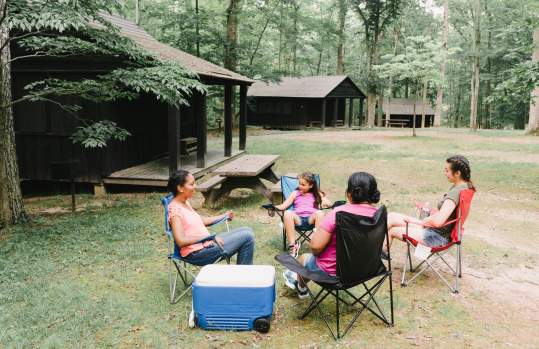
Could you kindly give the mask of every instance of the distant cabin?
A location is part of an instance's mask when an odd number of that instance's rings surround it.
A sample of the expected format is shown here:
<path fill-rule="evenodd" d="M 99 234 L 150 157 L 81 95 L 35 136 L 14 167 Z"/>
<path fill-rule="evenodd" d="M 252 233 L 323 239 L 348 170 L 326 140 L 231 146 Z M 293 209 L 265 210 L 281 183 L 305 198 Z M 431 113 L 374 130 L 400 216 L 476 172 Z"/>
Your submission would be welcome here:
<path fill-rule="evenodd" d="M 224 91 L 224 110 L 225 138 L 223 146 L 218 149 L 207 150 L 207 129 L 206 96 L 194 91 L 189 100 L 190 107 L 176 108 L 157 100 L 155 96 L 147 94 L 133 101 L 122 100 L 111 103 L 96 104 L 83 101 L 74 96 L 62 97 L 61 101 L 83 106 L 81 117 L 92 120 L 112 120 L 133 134 L 123 142 L 112 142 L 108 147 L 101 149 L 86 149 L 72 143 L 70 136 L 80 124 L 76 119 L 54 104 L 47 102 L 26 102 L 14 105 L 14 116 L 18 162 L 21 178 L 25 180 L 68 180 L 72 175 L 77 182 L 159 186 L 165 186 L 170 172 L 180 168 L 188 169 L 198 177 L 203 175 L 216 166 L 242 153 L 246 145 L 246 90 L 253 80 L 160 42 L 134 23 L 118 17 L 104 14 L 104 18 L 119 28 L 121 35 L 131 39 L 140 46 L 164 60 L 175 61 L 198 75 L 203 84 L 222 86 Z M 17 99 L 24 95 L 23 87 L 31 82 L 47 78 L 75 79 L 103 74 L 122 65 L 120 59 L 86 56 L 67 58 L 39 58 L 19 60 L 12 64 L 12 89 L 13 99 Z M 240 100 L 240 115 L 239 150 L 232 149 L 232 91 L 234 86 L 239 86 Z M 14 57 L 25 53 L 14 44 L 11 48 Z"/>
<path fill-rule="evenodd" d="M 411 128 L 413 124 L 414 106 L 414 100 L 405 98 L 391 98 L 389 105 L 386 97 L 384 99 L 382 105 L 384 126 L 391 127 L 407 127 Z M 428 100 L 425 107 L 425 116 L 424 127 L 432 127 L 434 120 L 434 111 Z M 423 102 L 419 100 L 415 102 L 416 128 L 420 128 L 422 126 Z M 386 118 L 387 113 L 390 113 L 390 119 Z"/>
<path fill-rule="evenodd" d="M 323 127 L 328 126 L 343 126 L 347 123 L 349 127 L 353 125 L 358 115 L 362 115 L 365 95 L 353 81 L 348 76 L 315 76 L 311 77 L 283 77 L 280 81 L 274 82 L 257 81 L 248 89 L 248 124 L 273 128 L 290 128 L 294 129 L 311 126 Z M 354 114 L 354 100 L 359 100 L 359 114 Z"/>

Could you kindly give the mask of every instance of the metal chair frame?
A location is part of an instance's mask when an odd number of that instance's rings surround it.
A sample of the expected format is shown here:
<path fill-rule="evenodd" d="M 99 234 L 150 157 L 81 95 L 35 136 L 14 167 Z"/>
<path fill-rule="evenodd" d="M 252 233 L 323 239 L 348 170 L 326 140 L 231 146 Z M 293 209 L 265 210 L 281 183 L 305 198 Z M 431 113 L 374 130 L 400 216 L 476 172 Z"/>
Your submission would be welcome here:
<path fill-rule="evenodd" d="M 169 261 L 168 266 L 168 271 L 170 298 L 170 303 L 175 304 L 190 291 L 196 275 L 190 270 L 189 266 L 200 268 L 192 264 L 191 264 L 179 254 L 179 247 L 177 255 L 175 252 L 175 243 L 170 225 L 168 221 L 168 205 L 172 197 L 173 196 L 169 195 L 162 198 L 161 201 L 165 210 L 165 216 L 164 231 L 167 237 L 167 257 Z M 210 224 L 209 227 L 225 223 L 226 227 L 226 231 L 230 231 L 228 217 L 225 217 Z M 220 262 L 224 260 L 230 265 L 230 258 L 225 250 L 221 248 L 222 254 L 214 263 Z M 184 286 L 183 290 L 178 295 L 178 275 Z M 214 234 L 197 242 L 200 243 L 207 241 L 212 240 L 216 243 Z"/>
<path fill-rule="evenodd" d="M 467 217 L 468 211 L 464 216 L 461 207 L 462 200 L 459 200 L 457 215 L 456 219 L 446 222 L 443 226 L 455 223 L 457 225 L 453 228 L 455 233 L 452 233 L 452 241 L 445 245 L 432 247 L 430 253 L 427 258 L 414 267 L 412 260 L 412 253 L 416 248 L 418 242 L 408 235 L 409 222 L 406 222 L 406 232 L 403 238 L 407 245 L 401 282 L 401 286 L 405 287 L 414 281 L 427 270 L 432 269 L 435 273 L 445 284 L 455 294 L 459 292 L 459 280 L 462 276 L 462 235 L 464 222 Z M 449 269 L 455 279 L 453 283 L 449 282 L 443 275 L 440 269 L 435 266 L 439 261 L 443 262 Z M 454 258 L 454 268 L 445 257 L 450 256 L 450 251 L 453 246 L 456 246 L 456 252 Z M 406 276 L 407 271 L 415 273 L 412 278 L 408 280 Z M 469 205 L 471 206 L 472 194 Z"/>

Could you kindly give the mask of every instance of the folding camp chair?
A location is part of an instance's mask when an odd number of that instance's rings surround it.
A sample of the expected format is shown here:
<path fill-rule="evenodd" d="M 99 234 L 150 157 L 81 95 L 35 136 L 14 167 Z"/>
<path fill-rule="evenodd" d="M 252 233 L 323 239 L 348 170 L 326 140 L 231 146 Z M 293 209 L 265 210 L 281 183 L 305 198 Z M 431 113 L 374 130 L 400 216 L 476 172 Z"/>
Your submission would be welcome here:
<path fill-rule="evenodd" d="M 384 322 L 387 326 L 393 326 L 394 322 L 391 260 L 389 258 L 387 269 L 381 259 L 381 253 L 384 240 L 389 241 L 387 226 L 387 209 L 382 205 L 373 217 L 364 217 L 341 211 L 336 213 L 336 252 L 337 272 L 335 277 L 330 276 L 325 273 L 308 271 L 295 259 L 287 253 L 282 253 L 274 258 L 289 269 L 297 274 L 302 281 L 311 280 L 322 288 L 315 296 L 307 283 L 307 291 L 312 301 L 300 317 L 301 320 L 316 308 L 331 333 L 336 340 L 345 336 L 365 309 Z M 389 280 L 389 298 L 391 317 L 387 318 L 374 296 L 386 280 Z M 336 332 L 329 323 L 327 316 L 323 311 L 320 304 L 329 294 L 335 298 L 336 306 Z M 340 328 L 340 308 L 342 302 L 350 307 L 360 305 L 342 334 Z M 364 289 L 361 296 L 354 295 L 350 290 L 359 285 Z M 366 284 L 373 279 L 370 285 Z"/>
<path fill-rule="evenodd" d="M 459 203 L 457 207 L 457 218 L 446 222 L 443 226 L 455 223 L 454 227 L 451 233 L 451 241 L 445 245 L 430 247 L 430 254 L 414 268 L 412 261 L 412 250 L 417 249 L 418 241 L 408 235 L 409 222 L 406 220 L 406 232 L 403 238 L 407 245 L 407 250 L 405 256 L 401 285 L 406 286 L 427 270 L 432 269 L 449 288 L 454 293 L 458 293 L 459 289 L 459 279 L 462 275 L 461 269 L 462 255 L 462 235 L 464 231 L 463 226 L 469 213 L 475 189 L 465 189 L 460 192 L 459 199 Z M 454 274 L 455 278 L 454 285 L 451 285 L 442 274 L 435 266 L 438 261 L 442 261 L 450 270 Z M 456 245 L 455 268 L 452 267 L 444 257 L 449 255 L 450 248 Z M 408 281 L 406 275 L 407 270 L 417 273 Z M 424 267 L 417 271 L 419 267 Z M 427 224 L 423 226 L 429 227 Z"/>
<path fill-rule="evenodd" d="M 172 193 L 167 196 L 160 199 L 164 209 L 165 214 L 164 217 L 164 231 L 167 237 L 168 242 L 167 246 L 167 257 L 169 261 L 169 277 L 170 303 L 173 304 L 179 301 L 190 289 L 195 277 L 194 273 L 190 271 L 188 265 L 194 265 L 187 260 L 181 257 L 180 250 L 174 240 L 171 227 L 168 218 L 168 206 L 173 198 Z M 221 248 L 222 252 L 218 259 L 213 263 L 217 263 L 224 260 L 230 265 L 230 258 L 225 250 Z M 228 217 L 223 217 L 223 218 L 212 223 L 209 227 L 225 223 L 227 232 L 228 230 L 229 232 Z M 180 277 L 184 285 L 183 291 L 178 295 L 176 296 L 178 276 Z M 201 243 L 212 240 L 217 244 L 214 234 L 197 242 L 197 243 Z"/>

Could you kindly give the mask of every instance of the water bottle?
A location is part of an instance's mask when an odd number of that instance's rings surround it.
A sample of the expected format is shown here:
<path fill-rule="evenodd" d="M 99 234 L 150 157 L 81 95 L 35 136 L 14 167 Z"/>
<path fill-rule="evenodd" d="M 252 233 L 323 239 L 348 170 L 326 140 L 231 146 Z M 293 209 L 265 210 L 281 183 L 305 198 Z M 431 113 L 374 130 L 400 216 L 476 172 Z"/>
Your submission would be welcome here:
<path fill-rule="evenodd" d="M 420 218 L 421 220 L 429 216 L 430 216 L 430 211 L 431 211 L 430 207 L 430 203 L 428 202 L 426 202 L 423 206 L 420 211 Z"/>

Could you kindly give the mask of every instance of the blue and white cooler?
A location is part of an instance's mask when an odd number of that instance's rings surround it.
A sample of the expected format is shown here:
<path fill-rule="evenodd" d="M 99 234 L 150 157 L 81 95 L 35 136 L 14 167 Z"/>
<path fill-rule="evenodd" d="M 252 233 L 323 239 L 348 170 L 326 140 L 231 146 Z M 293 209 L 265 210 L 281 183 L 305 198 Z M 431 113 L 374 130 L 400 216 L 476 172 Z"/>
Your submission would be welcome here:
<path fill-rule="evenodd" d="M 269 331 L 273 308 L 276 296 L 275 281 L 275 267 L 266 265 L 225 265 L 213 264 L 205 266 L 201 269 L 194 282 L 192 288 L 193 309 L 189 321 L 190 326 L 198 326 L 204 329 L 221 330 L 250 330 L 254 329 L 260 332 L 265 333 Z"/>

